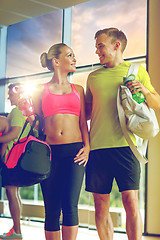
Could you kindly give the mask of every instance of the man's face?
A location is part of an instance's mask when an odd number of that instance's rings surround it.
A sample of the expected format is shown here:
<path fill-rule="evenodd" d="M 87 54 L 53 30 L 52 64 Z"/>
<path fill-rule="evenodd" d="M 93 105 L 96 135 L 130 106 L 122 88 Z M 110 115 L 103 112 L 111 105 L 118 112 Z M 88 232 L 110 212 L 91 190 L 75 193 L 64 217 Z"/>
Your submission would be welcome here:
<path fill-rule="evenodd" d="M 113 63 L 114 61 L 116 52 L 115 47 L 115 43 L 113 43 L 111 42 L 111 38 L 107 35 L 103 33 L 104 34 L 100 34 L 96 39 L 96 54 L 98 54 L 100 62 L 100 64 L 106 64 L 106 66 L 107 66 Z"/>
<path fill-rule="evenodd" d="M 16 105 L 17 105 L 17 102 L 19 98 L 19 94 L 18 93 L 14 93 L 12 89 L 10 89 L 8 93 L 8 99 L 10 100 L 11 104 L 11 106 Z"/>

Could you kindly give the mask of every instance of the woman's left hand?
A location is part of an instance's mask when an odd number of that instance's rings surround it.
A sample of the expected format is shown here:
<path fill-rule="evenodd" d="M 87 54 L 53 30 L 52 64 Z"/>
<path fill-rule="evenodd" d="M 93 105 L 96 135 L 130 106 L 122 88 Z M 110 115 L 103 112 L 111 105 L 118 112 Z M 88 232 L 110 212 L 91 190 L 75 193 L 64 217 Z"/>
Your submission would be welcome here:
<path fill-rule="evenodd" d="M 74 162 L 79 164 L 80 165 L 84 164 L 82 165 L 85 167 L 88 161 L 89 154 L 90 150 L 90 147 L 84 146 L 86 147 L 81 148 L 78 153 L 77 152 L 75 159 L 74 157 Z"/>

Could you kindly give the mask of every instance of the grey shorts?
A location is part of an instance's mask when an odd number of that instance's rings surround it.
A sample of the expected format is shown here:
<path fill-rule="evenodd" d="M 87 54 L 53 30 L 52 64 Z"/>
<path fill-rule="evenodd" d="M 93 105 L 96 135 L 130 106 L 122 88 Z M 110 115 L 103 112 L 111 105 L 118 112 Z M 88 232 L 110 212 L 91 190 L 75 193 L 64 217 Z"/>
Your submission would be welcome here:
<path fill-rule="evenodd" d="M 140 174 L 141 170 L 139 161 L 136 158 L 129 147 L 120 147 L 118 148 L 110 148 L 94 150 L 90 152 L 89 160 L 87 164 L 86 171 L 86 191 L 102 194 L 109 194 L 111 191 L 114 177 L 116 181 L 120 192 L 128 190 L 139 190 Z"/>

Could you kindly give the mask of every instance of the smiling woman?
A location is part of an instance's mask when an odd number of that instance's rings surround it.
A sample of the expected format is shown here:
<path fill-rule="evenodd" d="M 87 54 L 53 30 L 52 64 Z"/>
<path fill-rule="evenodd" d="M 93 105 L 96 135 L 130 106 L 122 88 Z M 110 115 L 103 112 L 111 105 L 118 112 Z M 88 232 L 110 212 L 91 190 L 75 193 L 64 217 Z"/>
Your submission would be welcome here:
<path fill-rule="evenodd" d="M 70 84 L 67 78 L 68 73 L 76 71 L 76 60 L 73 50 L 65 44 L 61 43 L 52 46 L 47 53 L 42 53 L 40 58 L 41 60 L 42 67 L 46 67 L 50 70 L 54 72 L 52 79 L 47 83 L 39 86 L 32 99 L 35 111 L 39 116 L 43 117 L 44 125 L 44 133 L 46 137 L 46 142 L 50 145 L 52 153 L 52 168 L 50 177 L 41 184 L 45 207 L 45 232 L 46 240 L 53 239 L 60 239 L 60 217 L 61 209 L 63 214 L 62 231 L 63 239 L 70 240 L 76 239 L 78 228 L 78 201 L 84 175 L 85 167 L 87 163 L 90 149 L 89 144 L 89 139 L 84 108 L 84 92 L 82 87 L 78 85 Z"/>

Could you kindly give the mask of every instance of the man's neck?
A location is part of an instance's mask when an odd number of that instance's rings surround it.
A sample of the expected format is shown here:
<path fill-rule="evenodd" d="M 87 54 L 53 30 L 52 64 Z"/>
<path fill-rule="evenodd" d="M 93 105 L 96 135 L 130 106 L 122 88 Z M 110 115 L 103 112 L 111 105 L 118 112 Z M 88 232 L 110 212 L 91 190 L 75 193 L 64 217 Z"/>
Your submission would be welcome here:
<path fill-rule="evenodd" d="M 124 60 L 121 54 L 118 55 L 120 56 L 116 56 L 113 60 L 113 61 L 106 63 L 106 66 L 104 67 L 108 68 L 112 68 L 117 66 L 124 62 Z"/>

